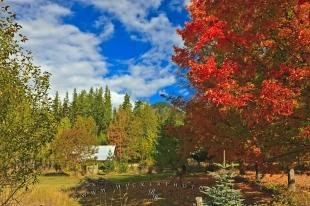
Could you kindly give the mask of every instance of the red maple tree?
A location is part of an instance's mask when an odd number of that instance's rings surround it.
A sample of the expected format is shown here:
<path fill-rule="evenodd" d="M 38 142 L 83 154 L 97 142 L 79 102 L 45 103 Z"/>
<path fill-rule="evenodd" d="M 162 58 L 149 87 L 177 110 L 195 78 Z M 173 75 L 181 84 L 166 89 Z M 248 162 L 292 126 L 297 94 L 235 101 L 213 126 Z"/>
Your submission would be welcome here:
<path fill-rule="evenodd" d="M 188 8 L 191 19 L 178 31 L 184 42 L 183 47 L 175 47 L 175 52 L 173 56 L 173 61 L 183 68 L 187 68 L 187 77 L 197 92 L 194 101 L 200 101 L 206 105 L 214 105 L 220 111 L 237 110 L 247 126 L 251 131 L 251 139 L 248 145 L 244 144 L 244 148 L 252 151 L 253 157 L 258 157 L 262 153 L 268 153 L 268 157 L 276 157 L 284 152 L 288 153 L 287 148 L 294 143 L 292 137 L 301 136 L 304 140 L 309 137 L 310 113 L 309 103 L 310 99 L 310 70 L 309 65 L 310 55 L 310 23 L 309 19 L 310 3 L 306 0 L 210 0 L 192 0 Z M 271 145 L 266 143 L 271 141 L 261 137 L 268 132 L 272 139 L 282 138 L 283 148 L 278 149 Z M 306 142 L 298 152 L 309 151 L 309 141 Z M 281 129 L 287 133 L 280 138 Z M 213 137 L 204 133 L 208 140 Z M 201 131 L 197 125 L 191 125 Z M 294 127 L 298 128 L 292 133 Z"/>

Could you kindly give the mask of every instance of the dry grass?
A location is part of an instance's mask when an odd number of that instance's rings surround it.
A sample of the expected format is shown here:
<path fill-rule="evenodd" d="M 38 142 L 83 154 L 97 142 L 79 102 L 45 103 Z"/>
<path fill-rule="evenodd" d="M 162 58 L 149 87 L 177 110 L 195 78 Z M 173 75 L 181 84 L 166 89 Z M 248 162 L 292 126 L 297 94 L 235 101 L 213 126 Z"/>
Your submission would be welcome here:
<path fill-rule="evenodd" d="M 32 187 L 30 192 L 26 193 L 21 199 L 20 205 L 25 206 L 76 206 L 81 205 L 76 201 L 68 196 L 70 195 L 62 190 L 64 190 L 71 187 L 75 185 L 79 182 L 79 178 L 71 177 L 65 177 L 59 176 L 57 177 L 41 177 L 38 184 L 37 184 Z"/>

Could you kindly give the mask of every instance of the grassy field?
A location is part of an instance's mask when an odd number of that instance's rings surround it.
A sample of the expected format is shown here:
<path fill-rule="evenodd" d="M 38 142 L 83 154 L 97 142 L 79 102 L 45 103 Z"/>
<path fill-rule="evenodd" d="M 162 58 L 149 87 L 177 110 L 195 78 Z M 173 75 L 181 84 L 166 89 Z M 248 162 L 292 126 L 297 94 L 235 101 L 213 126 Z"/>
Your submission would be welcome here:
<path fill-rule="evenodd" d="M 39 183 L 30 188 L 30 192 L 24 194 L 21 200 L 21 204 L 19 205 L 26 206 L 76 206 L 80 205 L 77 201 L 69 197 L 68 193 L 63 190 L 65 190 L 78 185 L 83 178 L 66 176 L 41 176 L 39 179 Z M 116 175 L 110 174 L 112 175 L 103 175 L 91 177 L 92 178 L 103 178 L 115 182 L 135 182 L 155 180 L 163 179 L 167 178 L 170 174 L 159 174 L 149 175 L 143 174 L 139 175 L 135 174 L 126 174 L 120 175 L 114 174 Z"/>
<path fill-rule="evenodd" d="M 32 187 L 30 192 L 25 194 L 21 200 L 21 205 L 26 206 L 78 206 L 79 204 L 78 202 L 70 198 L 68 193 L 64 192 L 63 190 L 67 189 L 76 185 L 77 185 L 81 178 L 74 177 L 62 176 L 43 176 L 39 178 L 39 183 Z"/>

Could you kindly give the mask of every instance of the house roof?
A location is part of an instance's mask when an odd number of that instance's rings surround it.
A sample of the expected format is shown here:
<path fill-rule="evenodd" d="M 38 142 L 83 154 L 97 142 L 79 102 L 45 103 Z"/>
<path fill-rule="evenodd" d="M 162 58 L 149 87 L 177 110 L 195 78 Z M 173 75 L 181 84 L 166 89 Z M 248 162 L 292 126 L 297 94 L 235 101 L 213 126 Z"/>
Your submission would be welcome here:
<path fill-rule="evenodd" d="M 115 149 L 115 145 L 102 145 L 100 146 L 95 146 L 96 151 L 93 156 L 96 160 L 102 161 L 107 160 L 109 156 L 114 156 Z"/>

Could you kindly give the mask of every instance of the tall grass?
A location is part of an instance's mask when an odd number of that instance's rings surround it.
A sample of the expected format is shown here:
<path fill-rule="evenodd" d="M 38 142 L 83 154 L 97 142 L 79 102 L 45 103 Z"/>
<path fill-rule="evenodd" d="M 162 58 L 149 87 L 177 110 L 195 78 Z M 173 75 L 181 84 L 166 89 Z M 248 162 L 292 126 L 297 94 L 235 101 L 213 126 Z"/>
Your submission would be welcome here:
<path fill-rule="evenodd" d="M 21 200 L 20 205 L 25 206 L 79 206 L 80 204 L 75 200 L 69 197 L 69 194 L 63 191 L 77 184 L 79 180 L 78 178 L 70 177 L 42 177 L 39 179 L 39 183 L 30 188 L 30 192 L 24 194 Z"/>

